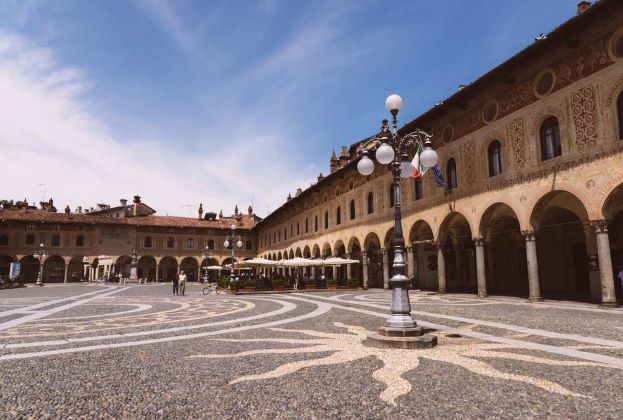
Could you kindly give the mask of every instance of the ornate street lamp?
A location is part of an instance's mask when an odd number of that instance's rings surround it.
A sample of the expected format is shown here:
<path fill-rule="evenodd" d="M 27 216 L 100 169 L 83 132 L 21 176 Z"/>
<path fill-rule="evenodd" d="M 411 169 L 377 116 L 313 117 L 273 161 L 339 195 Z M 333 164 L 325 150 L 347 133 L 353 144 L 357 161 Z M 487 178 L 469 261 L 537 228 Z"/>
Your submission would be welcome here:
<path fill-rule="evenodd" d="M 419 170 L 420 165 L 427 169 L 435 166 L 438 160 L 437 154 L 432 148 L 431 135 L 419 129 L 403 136 L 399 135 L 397 129 L 397 115 L 403 104 L 402 97 L 393 93 L 385 100 L 385 106 L 392 116 L 392 126 L 390 130 L 387 120 L 383 120 L 380 133 L 361 146 L 359 150 L 361 157 L 357 165 L 358 172 L 366 177 L 374 172 L 374 163 L 369 155 L 369 151 L 374 151 L 377 161 L 383 165 L 387 165 L 393 176 L 394 214 L 394 233 L 392 241 L 394 257 L 390 282 L 392 289 L 391 315 L 377 333 L 370 334 L 368 338 L 374 344 L 386 347 L 413 348 L 434 347 L 437 343 L 436 337 L 430 334 L 426 334 L 411 315 L 411 308 L 408 291 L 409 280 L 405 273 L 405 242 L 402 229 L 401 218 L 400 179 L 411 177 L 414 170 Z M 409 161 L 409 148 L 415 148 L 413 162 Z"/>
<path fill-rule="evenodd" d="M 47 251 L 44 249 L 44 245 L 42 242 L 40 245 L 40 249 L 36 251 L 35 252 L 33 256 L 39 261 L 39 270 L 36 285 L 41 286 L 43 286 L 43 281 L 42 277 L 43 273 L 43 266 L 45 261 L 49 255 Z"/>
<path fill-rule="evenodd" d="M 208 262 L 212 255 L 210 252 L 210 250 L 209 246 L 206 245 L 205 250 L 203 254 L 205 263 L 206 263 L 206 267 L 204 268 L 205 274 L 204 272 L 204 277 L 203 281 L 204 283 L 208 281 Z"/>
<path fill-rule="evenodd" d="M 131 264 L 130 275 L 129 279 L 133 282 L 138 280 L 138 273 L 137 269 L 138 261 L 138 255 L 135 248 L 133 248 L 131 254 Z"/>
<path fill-rule="evenodd" d="M 242 237 L 239 235 L 235 235 L 236 226 L 233 223 L 231 226 L 231 235 L 227 236 L 224 242 L 224 247 L 228 249 L 231 244 L 231 258 L 232 260 L 231 265 L 231 269 L 230 282 L 235 279 L 234 269 L 235 261 L 234 256 L 234 252 L 236 247 L 241 248 L 243 244 L 242 241 Z"/>
<path fill-rule="evenodd" d="M 82 261 L 84 266 L 83 271 L 83 281 L 89 282 L 90 280 L 90 271 L 89 273 L 90 260 L 88 256 L 84 256 Z"/>

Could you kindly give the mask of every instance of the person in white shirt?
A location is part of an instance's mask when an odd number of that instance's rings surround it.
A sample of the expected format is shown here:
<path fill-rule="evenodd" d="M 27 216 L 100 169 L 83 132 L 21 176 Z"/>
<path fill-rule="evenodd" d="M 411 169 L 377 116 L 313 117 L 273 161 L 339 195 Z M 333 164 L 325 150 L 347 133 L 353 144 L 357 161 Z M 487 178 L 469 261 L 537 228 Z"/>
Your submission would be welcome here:
<path fill-rule="evenodd" d="M 187 278 L 186 273 L 185 275 L 184 271 L 181 271 L 178 278 L 179 290 L 179 291 L 181 295 L 185 295 L 185 286 Z"/>

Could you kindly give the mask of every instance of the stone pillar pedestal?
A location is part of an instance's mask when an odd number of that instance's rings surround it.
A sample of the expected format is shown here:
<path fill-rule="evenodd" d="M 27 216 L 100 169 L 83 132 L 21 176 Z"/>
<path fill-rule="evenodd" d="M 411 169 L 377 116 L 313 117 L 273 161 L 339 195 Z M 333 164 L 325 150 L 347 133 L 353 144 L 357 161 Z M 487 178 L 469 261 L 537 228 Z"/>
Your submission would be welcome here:
<path fill-rule="evenodd" d="M 479 297 L 483 298 L 487 297 L 486 270 L 485 264 L 484 245 L 484 238 L 475 238 L 474 241 L 475 245 L 476 259 L 477 282 L 478 296 Z"/>
<path fill-rule="evenodd" d="M 368 290 L 368 264 L 369 264 L 366 252 L 362 252 L 362 261 L 363 281 L 363 286 L 364 290 Z"/>
<path fill-rule="evenodd" d="M 386 249 L 382 249 L 383 272 L 383 288 L 385 289 L 389 289 L 389 268 L 388 253 Z"/>
<path fill-rule="evenodd" d="M 595 227 L 597 245 L 600 277 L 602 297 L 602 306 L 613 307 L 619 306 L 616 300 L 616 296 L 609 240 L 607 222 L 604 220 L 599 220 L 590 222 Z"/>
<path fill-rule="evenodd" d="M 446 281 L 445 262 L 445 258 L 443 252 L 443 245 L 439 243 L 437 252 L 438 286 L 438 293 L 446 293 Z"/>
<path fill-rule="evenodd" d="M 526 251 L 528 272 L 529 290 L 529 300 L 532 302 L 538 302 L 543 301 L 540 293 L 540 289 L 536 240 L 536 232 L 533 230 L 522 231 L 526 242 Z"/>
<path fill-rule="evenodd" d="M 130 273 L 129 281 L 132 282 L 138 282 L 138 278 L 137 269 L 136 265 L 133 264 L 131 268 Z"/>

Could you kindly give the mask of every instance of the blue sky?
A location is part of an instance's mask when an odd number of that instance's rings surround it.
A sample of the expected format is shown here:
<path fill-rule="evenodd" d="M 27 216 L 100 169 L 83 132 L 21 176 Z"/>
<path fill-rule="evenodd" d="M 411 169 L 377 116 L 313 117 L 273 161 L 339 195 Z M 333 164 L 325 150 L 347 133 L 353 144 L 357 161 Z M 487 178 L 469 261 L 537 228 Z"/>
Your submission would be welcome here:
<path fill-rule="evenodd" d="M 546 33 L 574 15 L 577 0 L 505 0 L 317 1 L 71 0 L 0 0 L 0 146 L 5 153 L 5 164 L 0 166 L 0 196 L 39 201 L 42 184 L 48 183 L 46 194 L 53 196 L 58 207 L 92 206 L 99 202 L 114 204 L 121 198 L 139 194 L 162 214 L 186 215 L 202 201 L 206 209 L 231 213 L 235 203 L 244 209 L 252 202 L 261 217 L 282 204 L 289 192 L 308 187 L 320 172 L 327 173 L 331 149 L 352 143 L 374 132 L 385 115 L 384 100 L 389 93 L 398 92 L 406 102 L 400 117 L 404 124 L 456 90 L 459 84 L 468 83 L 533 42 L 538 33 Z"/>

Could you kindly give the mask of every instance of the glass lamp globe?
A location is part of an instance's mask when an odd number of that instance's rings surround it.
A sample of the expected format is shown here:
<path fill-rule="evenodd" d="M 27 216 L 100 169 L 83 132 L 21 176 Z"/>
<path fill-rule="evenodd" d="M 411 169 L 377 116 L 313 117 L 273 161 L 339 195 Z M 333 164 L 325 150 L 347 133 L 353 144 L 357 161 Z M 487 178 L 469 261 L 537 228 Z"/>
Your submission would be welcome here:
<path fill-rule="evenodd" d="M 425 149 L 421 152 L 420 157 L 420 164 L 426 168 L 430 168 L 434 166 L 438 161 L 438 156 L 436 152 L 431 148 L 430 144 L 427 143 Z"/>
<path fill-rule="evenodd" d="M 362 159 L 358 162 L 357 167 L 358 172 L 362 175 L 365 176 L 371 175 L 374 170 L 374 163 L 367 155 L 362 157 Z"/>
<path fill-rule="evenodd" d="M 236 229 L 236 225 L 232 224 L 231 227 L 232 230 L 235 230 Z"/>
<path fill-rule="evenodd" d="M 406 161 L 401 163 L 401 172 L 400 174 L 401 178 L 409 178 L 413 173 L 414 169 L 412 165 L 409 161 Z"/>
<path fill-rule="evenodd" d="M 385 105 L 387 110 L 393 113 L 394 112 L 398 112 L 401 108 L 403 104 L 403 100 L 402 99 L 399 95 L 395 94 L 391 94 L 386 98 Z"/>
<path fill-rule="evenodd" d="M 379 163 L 383 164 L 387 164 L 391 163 L 394 159 L 394 150 L 390 145 L 386 143 L 382 143 L 380 147 L 376 150 L 376 158 Z"/>
<path fill-rule="evenodd" d="M 240 248 L 241 248 L 243 244 L 242 245 L 242 241 L 239 240 L 236 244 L 237 247 Z"/>
<path fill-rule="evenodd" d="M 227 239 L 224 243 L 224 247 L 227 248 L 229 248 L 230 244 L 230 243 Z"/>

